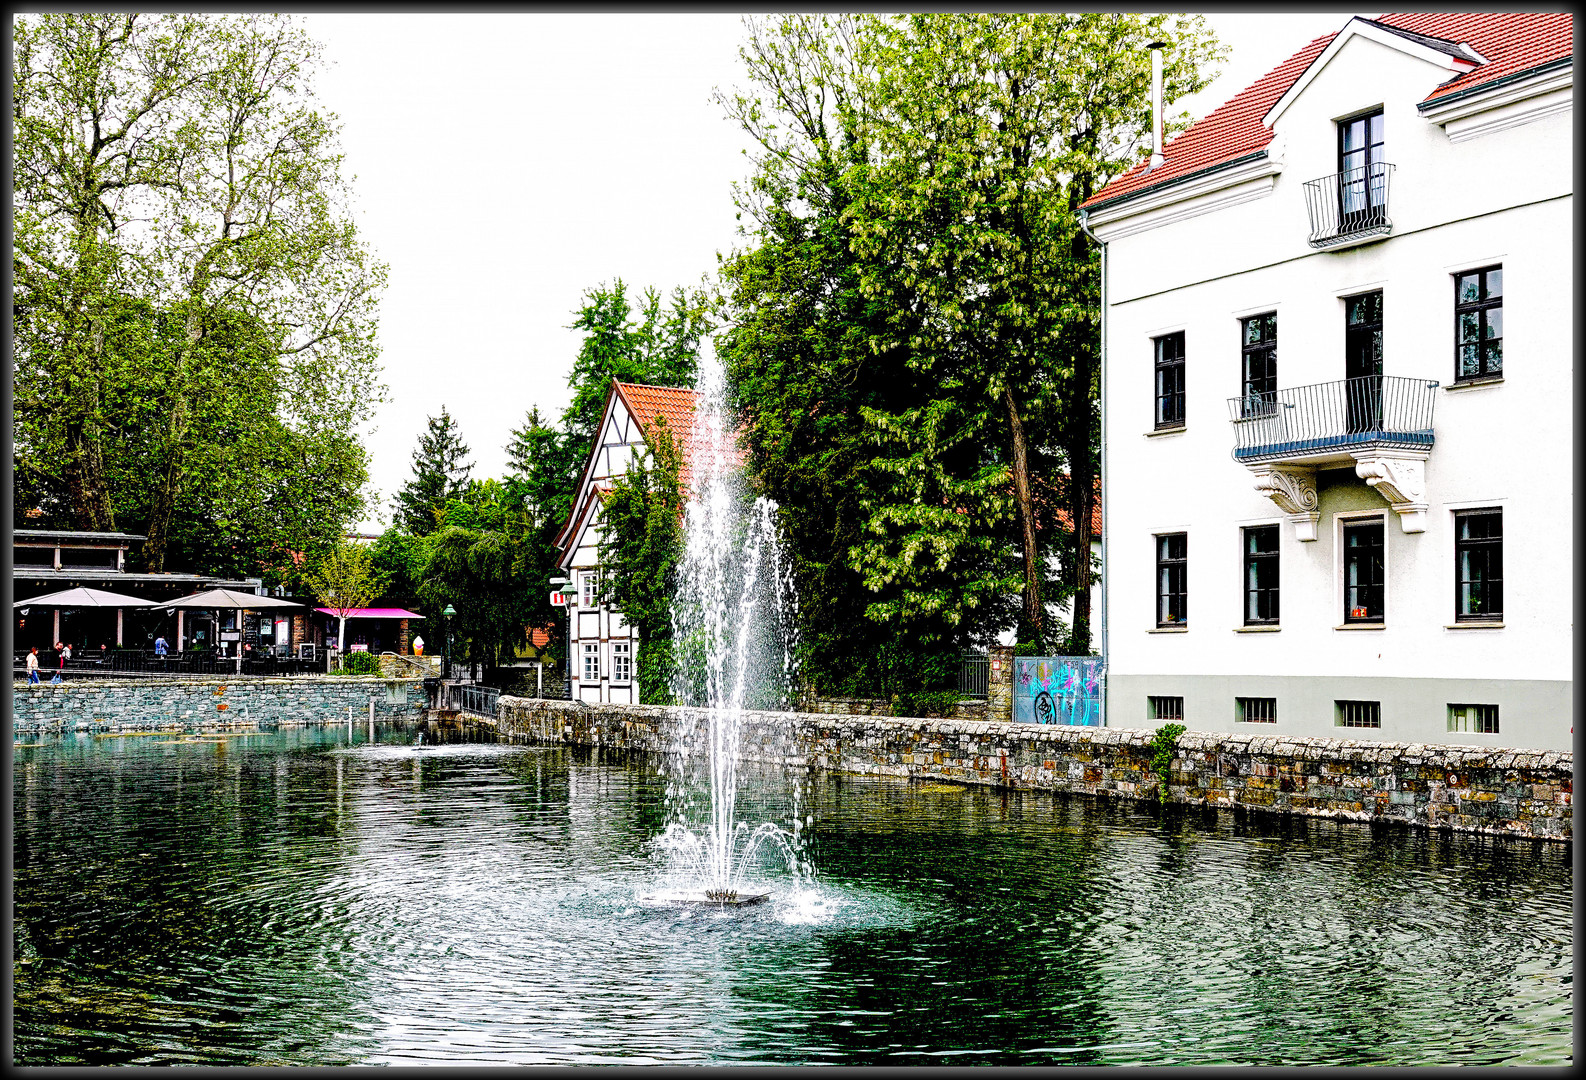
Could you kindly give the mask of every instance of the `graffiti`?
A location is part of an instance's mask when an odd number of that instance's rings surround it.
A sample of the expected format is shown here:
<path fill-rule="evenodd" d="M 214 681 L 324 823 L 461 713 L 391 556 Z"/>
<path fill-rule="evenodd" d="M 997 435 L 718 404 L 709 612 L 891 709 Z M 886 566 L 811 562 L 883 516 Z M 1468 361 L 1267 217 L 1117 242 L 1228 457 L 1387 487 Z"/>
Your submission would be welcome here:
<path fill-rule="evenodd" d="M 1101 723 L 1101 691 L 1105 670 L 1104 658 L 1099 657 L 1016 657 L 1015 666 L 1014 720 L 1022 722 L 1098 727 Z"/>

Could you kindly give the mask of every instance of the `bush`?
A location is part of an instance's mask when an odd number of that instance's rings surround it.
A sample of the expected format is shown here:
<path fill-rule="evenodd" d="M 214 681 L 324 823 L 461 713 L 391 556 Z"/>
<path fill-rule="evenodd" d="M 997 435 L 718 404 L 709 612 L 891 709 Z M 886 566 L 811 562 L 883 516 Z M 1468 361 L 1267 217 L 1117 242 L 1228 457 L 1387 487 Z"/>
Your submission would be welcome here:
<path fill-rule="evenodd" d="M 892 716 L 903 717 L 951 717 L 960 696 L 957 691 L 918 691 L 893 695 L 890 712 Z"/>
<path fill-rule="evenodd" d="M 347 654 L 343 659 L 339 674 L 345 675 L 378 675 L 381 670 L 378 658 L 369 652 L 356 652 Z"/>
<path fill-rule="evenodd" d="M 1153 753 L 1150 766 L 1159 778 L 1158 795 L 1159 801 L 1164 804 L 1168 801 L 1168 792 L 1172 762 L 1177 749 L 1177 740 L 1186 730 L 1183 724 L 1169 723 L 1160 726 L 1154 733 L 1150 743 Z"/>

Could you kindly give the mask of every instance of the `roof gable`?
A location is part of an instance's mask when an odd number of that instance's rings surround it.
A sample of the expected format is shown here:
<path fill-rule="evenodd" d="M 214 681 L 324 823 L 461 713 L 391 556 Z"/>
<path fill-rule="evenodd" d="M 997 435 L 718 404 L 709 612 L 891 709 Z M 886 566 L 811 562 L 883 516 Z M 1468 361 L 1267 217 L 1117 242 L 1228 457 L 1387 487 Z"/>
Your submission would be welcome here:
<path fill-rule="evenodd" d="M 1488 84 L 1538 68 L 1570 61 L 1573 45 L 1573 16 L 1567 12 L 1455 13 L 1415 12 L 1384 15 L 1375 20 L 1353 19 L 1343 28 L 1353 34 L 1370 34 L 1394 48 L 1423 50 L 1430 62 L 1447 68 L 1454 77 L 1430 86 L 1422 105 L 1453 95 L 1479 90 Z M 1314 40 L 1167 144 L 1164 165 L 1150 170 L 1148 155 L 1083 204 L 1085 210 L 1130 198 L 1145 191 L 1223 167 L 1239 159 L 1265 153 L 1274 136 L 1267 117 L 1344 30 Z M 1460 72 L 1456 60 L 1470 55 L 1486 60 Z"/>

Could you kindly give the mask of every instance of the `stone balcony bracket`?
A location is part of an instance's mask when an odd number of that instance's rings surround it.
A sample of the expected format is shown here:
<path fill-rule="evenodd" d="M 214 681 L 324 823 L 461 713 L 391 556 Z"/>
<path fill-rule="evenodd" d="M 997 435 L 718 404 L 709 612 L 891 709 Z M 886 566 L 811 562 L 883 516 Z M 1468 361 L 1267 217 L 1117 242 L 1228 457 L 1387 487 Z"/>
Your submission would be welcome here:
<path fill-rule="evenodd" d="M 1316 541 L 1319 517 L 1317 492 L 1314 467 L 1264 465 L 1253 468 L 1254 485 L 1257 492 L 1268 498 L 1287 515 L 1299 542 Z"/>
<path fill-rule="evenodd" d="M 1355 455 L 1355 473 L 1386 500 L 1398 516 L 1403 533 L 1419 533 L 1425 530 L 1426 501 L 1425 466 L 1428 454 L 1424 452 L 1376 450 L 1368 454 Z"/>

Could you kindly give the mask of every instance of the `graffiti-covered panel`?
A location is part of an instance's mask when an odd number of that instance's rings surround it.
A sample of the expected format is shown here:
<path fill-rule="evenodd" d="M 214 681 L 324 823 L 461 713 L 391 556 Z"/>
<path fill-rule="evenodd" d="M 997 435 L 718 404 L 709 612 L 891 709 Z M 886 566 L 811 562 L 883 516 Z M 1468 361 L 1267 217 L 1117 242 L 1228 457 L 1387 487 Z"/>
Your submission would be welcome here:
<path fill-rule="evenodd" d="M 1014 662 L 1014 720 L 1019 722 L 1084 726 L 1102 725 L 1101 698 L 1104 675 L 1103 657 L 1082 657 L 1015 657 Z"/>

